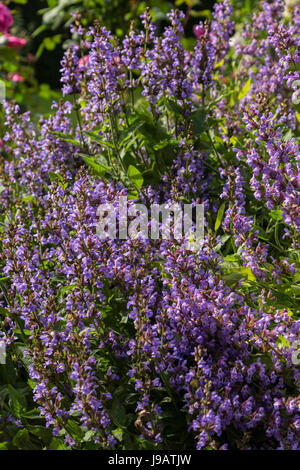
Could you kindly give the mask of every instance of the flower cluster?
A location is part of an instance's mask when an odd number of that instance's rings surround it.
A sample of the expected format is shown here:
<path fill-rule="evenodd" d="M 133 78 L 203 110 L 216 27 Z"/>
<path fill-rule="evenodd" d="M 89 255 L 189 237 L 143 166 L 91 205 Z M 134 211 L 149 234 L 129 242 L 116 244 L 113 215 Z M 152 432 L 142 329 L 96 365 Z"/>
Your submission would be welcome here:
<path fill-rule="evenodd" d="M 231 4 L 227 0 L 215 6 L 212 22 L 196 26 L 194 51 L 186 51 L 182 44 L 182 13 L 174 11 L 169 15 L 170 23 L 159 38 L 148 9 L 142 17 L 144 29 L 141 33 L 132 27 L 122 43 L 98 23 L 85 32 L 76 15 L 73 31 L 78 33 L 80 44 L 72 46 L 62 61 L 63 102 L 53 105 L 52 115 L 41 122 L 39 131 L 32 125 L 29 113 L 21 114 L 14 104 L 5 104 L 6 117 L 0 164 L 1 247 L 0 260 L 5 286 L 1 299 L 1 336 L 9 351 L 23 340 L 34 397 L 47 426 L 69 448 L 167 448 L 178 447 L 204 449 L 300 449 L 300 372 L 293 360 L 293 346 L 300 336 L 296 279 L 296 250 L 299 234 L 299 141 L 297 134 L 299 116 L 291 101 L 290 79 L 297 77 L 299 8 L 294 5 L 291 25 L 285 24 L 283 2 L 261 2 L 261 8 L 239 38 L 231 42 L 234 29 Z M 101 239 L 97 236 L 98 206 L 107 202 L 116 205 L 120 195 L 146 203 L 204 203 L 206 233 L 200 250 L 192 252 L 185 240 Z"/>

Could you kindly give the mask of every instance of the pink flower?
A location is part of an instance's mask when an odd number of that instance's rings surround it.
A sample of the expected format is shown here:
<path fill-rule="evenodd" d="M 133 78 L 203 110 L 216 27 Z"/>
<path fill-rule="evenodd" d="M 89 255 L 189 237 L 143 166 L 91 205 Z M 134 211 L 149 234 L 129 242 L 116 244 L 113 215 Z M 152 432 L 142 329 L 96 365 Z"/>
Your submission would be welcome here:
<path fill-rule="evenodd" d="M 18 73 L 8 74 L 8 79 L 12 81 L 13 82 L 17 83 L 18 82 L 23 82 L 24 80 L 24 78 L 20 75 Z"/>
<path fill-rule="evenodd" d="M 90 56 L 87 55 L 83 56 L 83 57 L 79 59 L 79 65 L 82 66 L 83 66 L 88 63 L 89 59 L 89 57 Z"/>
<path fill-rule="evenodd" d="M 3 143 L 3 141 L 0 137 L 0 150 L 2 150 L 4 146 Z"/>
<path fill-rule="evenodd" d="M 3 33 L 7 33 L 10 27 L 13 23 L 13 18 L 9 10 L 5 5 L 1 4 L 0 5 L 0 32 Z"/>
<path fill-rule="evenodd" d="M 36 59 L 35 58 L 34 54 L 30 53 L 29 53 L 27 57 L 28 62 L 32 62 Z"/>
<path fill-rule="evenodd" d="M 17 49 L 20 49 L 26 45 L 26 41 L 24 39 L 16 37 L 8 33 L 5 33 L 5 36 L 8 42 L 7 41 L 6 46 Z"/>
<path fill-rule="evenodd" d="M 193 28 L 193 32 L 197 39 L 200 40 L 204 36 L 205 32 L 204 28 L 200 25 L 194 25 Z"/>

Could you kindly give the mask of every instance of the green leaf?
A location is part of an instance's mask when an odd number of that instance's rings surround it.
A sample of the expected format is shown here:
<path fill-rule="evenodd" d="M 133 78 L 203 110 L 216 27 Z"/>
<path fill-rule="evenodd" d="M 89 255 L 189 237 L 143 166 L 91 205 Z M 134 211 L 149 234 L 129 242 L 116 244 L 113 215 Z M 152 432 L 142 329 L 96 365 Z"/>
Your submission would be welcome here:
<path fill-rule="evenodd" d="M 159 142 L 163 139 L 167 137 L 167 134 L 161 126 L 152 124 L 152 123 L 145 122 L 141 127 L 139 130 L 139 134 L 153 147 L 154 144 Z"/>
<path fill-rule="evenodd" d="M 121 155 L 123 165 L 126 170 L 127 171 L 130 165 L 136 166 L 135 165 L 135 160 L 132 154 L 128 152 L 126 153 L 123 152 L 124 149 L 120 152 L 120 157 Z"/>
<path fill-rule="evenodd" d="M 226 274 L 221 278 L 223 279 L 228 283 L 231 285 L 232 284 L 234 284 L 241 280 L 243 277 L 243 275 L 241 273 L 237 272 L 233 272 L 231 273 Z"/>
<path fill-rule="evenodd" d="M 92 157 L 88 157 L 83 154 L 79 154 L 83 159 L 93 170 L 96 174 L 100 176 L 104 176 L 106 173 L 110 173 L 110 168 L 103 164 L 96 162 L 94 158 Z"/>
<path fill-rule="evenodd" d="M 66 448 L 63 442 L 59 439 L 55 437 L 54 437 L 51 442 L 49 448 L 49 450 L 65 450 Z"/>
<path fill-rule="evenodd" d="M 63 177 L 60 174 L 52 172 L 53 171 L 49 171 L 48 174 L 50 181 L 53 182 L 57 180 L 62 181 L 63 181 Z"/>
<path fill-rule="evenodd" d="M 225 262 L 226 261 L 233 262 L 239 262 L 240 260 L 240 256 L 237 254 L 230 254 L 232 255 L 228 255 L 224 257 Z"/>
<path fill-rule="evenodd" d="M 150 184 L 155 186 L 159 184 L 161 180 L 160 177 L 157 167 L 155 163 L 153 163 L 151 169 L 149 169 L 143 172 L 143 177 L 145 186 Z"/>
<path fill-rule="evenodd" d="M 169 99 L 165 99 L 164 102 L 164 104 L 168 111 L 173 113 L 174 114 L 180 114 L 182 113 L 182 109 L 180 107 L 176 102 L 176 101 Z"/>
<path fill-rule="evenodd" d="M 91 430 L 90 430 L 86 432 L 83 439 L 82 438 L 83 442 L 86 442 L 93 441 L 95 437 L 96 432 Z"/>
<path fill-rule="evenodd" d="M 22 413 L 22 418 L 31 419 L 41 419 L 40 409 L 33 409 L 32 410 L 25 412 L 27 413 Z"/>
<path fill-rule="evenodd" d="M 13 386 L 9 384 L 8 386 L 9 394 L 9 402 L 12 409 L 13 413 L 17 418 L 21 418 L 21 412 L 25 403 L 24 398 Z"/>
<path fill-rule="evenodd" d="M 0 314 L 4 315 L 4 317 L 9 316 L 9 314 L 8 310 L 1 306 L 0 307 Z"/>
<path fill-rule="evenodd" d="M 24 202 L 29 202 L 27 201 L 35 202 L 35 200 L 33 196 L 31 195 L 27 196 L 23 196 L 22 199 Z"/>
<path fill-rule="evenodd" d="M 240 100 L 245 97 L 248 93 L 250 89 L 251 85 L 251 79 L 248 79 L 245 84 L 241 90 L 238 95 L 238 100 Z"/>
<path fill-rule="evenodd" d="M 289 289 L 291 293 L 295 295 L 296 297 L 300 296 L 300 285 L 291 285 L 290 289 Z"/>
<path fill-rule="evenodd" d="M 129 126 L 129 127 L 121 131 L 119 138 L 120 146 L 121 147 L 125 144 L 130 137 L 135 136 L 136 139 L 136 137 L 135 133 L 144 123 L 144 122 L 137 119 Z"/>
<path fill-rule="evenodd" d="M 112 419 L 114 422 L 118 427 L 122 427 L 125 425 L 126 419 L 126 412 L 125 408 L 122 404 L 117 398 L 113 402 L 112 406 L 111 415 Z"/>
<path fill-rule="evenodd" d="M 82 439 L 84 435 L 84 432 L 80 426 L 73 420 L 68 420 L 68 421 L 65 427 L 66 429 L 71 435 L 74 439 L 78 441 Z"/>
<path fill-rule="evenodd" d="M 224 64 L 224 59 L 223 59 L 217 63 L 214 68 L 215 69 L 217 69 L 223 66 Z"/>
<path fill-rule="evenodd" d="M 221 95 L 213 101 L 210 103 L 209 103 L 208 107 L 209 109 L 213 109 L 216 105 L 219 102 L 226 97 L 231 95 L 235 92 L 232 90 L 229 91 Z"/>
<path fill-rule="evenodd" d="M 276 221 L 282 222 L 280 221 L 282 221 L 282 217 L 283 211 L 280 209 L 274 209 L 270 211 L 270 216 Z"/>
<path fill-rule="evenodd" d="M 52 39 L 54 38 L 46 37 L 43 42 L 44 42 L 45 48 L 50 51 L 53 51 L 54 50 L 56 46 L 56 42 Z"/>
<path fill-rule="evenodd" d="M 81 147 L 81 146 L 80 142 L 73 137 L 73 136 L 65 134 L 64 133 L 51 131 L 50 134 L 66 142 L 76 146 Z"/>
<path fill-rule="evenodd" d="M 116 439 L 120 442 L 122 442 L 123 438 L 123 433 L 124 435 L 122 428 L 118 428 L 114 430 L 113 429 L 112 433 Z"/>
<path fill-rule="evenodd" d="M 225 207 L 226 206 L 225 202 L 223 202 L 220 207 L 218 211 L 216 220 L 214 229 L 216 233 L 221 224 L 223 218 Z"/>
<path fill-rule="evenodd" d="M 22 450 L 26 450 L 31 448 L 30 442 L 30 438 L 29 433 L 27 429 L 22 429 L 17 432 L 13 439 L 13 443 L 18 449 Z"/>
<path fill-rule="evenodd" d="M 283 139 L 283 141 L 286 142 L 290 141 L 292 138 L 294 133 L 292 129 L 290 129 L 284 134 Z"/>
<path fill-rule="evenodd" d="M 40 25 L 37 29 L 32 32 L 34 33 L 31 33 L 31 38 L 35 38 L 36 37 L 44 31 L 46 30 L 46 26 L 44 25 Z"/>
<path fill-rule="evenodd" d="M 84 134 L 88 136 L 93 140 L 99 144 L 105 147 L 110 149 L 114 149 L 114 145 L 109 142 L 105 141 L 98 135 L 92 132 L 88 131 L 83 131 L 83 135 Z"/>
<path fill-rule="evenodd" d="M 61 13 L 60 11 L 62 7 L 59 5 L 52 9 L 47 9 L 46 13 L 44 13 L 43 18 L 43 23 L 47 25 L 50 25 L 54 20 L 58 18 Z"/>
<path fill-rule="evenodd" d="M 239 280 L 244 279 L 247 281 L 255 281 L 256 279 L 251 270 L 249 267 L 238 267 L 236 268 L 231 270 L 221 277 L 230 284 L 233 284 L 238 282 Z M 222 267 L 225 266 L 226 263 L 223 263 Z"/>
<path fill-rule="evenodd" d="M 64 297 L 67 293 L 71 292 L 76 288 L 76 284 L 72 284 L 65 286 L 61 286 L 58 291 L 58 296 L 59 302 L 62 302 L 64 298 Z"/>
<path fill-rule="evenodd" d="M 27 423 L 26 428 L 30 434 L 34 436 L 44 443 L 48 445 L 49 445 L 53 436 L 51 430 L 51 429 L 44 427 L 46 426 L 38 425 L 28 425 Z"/>
<path fill-rule="evenodd" d="M 153 146 L 154 150 L 159 151 L 157 150 L 161 150 L 167 147 L 170 143 L 169 139 L 165 139 L 163 140 L 157 144 Z"/>
<path fill-rule="evenodd" d="M 128 170 L 128 176 L 130 180 L 138 190 L 142 187 L 144 181 L 141 173 L 135 166 L 131 165 L 129 165 Z"/>
<path fill-rule="evenodd" d="M 120 151 L 120 155 L 122 159 L 126 156 L 126 154 L 129 150 L 131 146 L 133 146 L 136 141 L 137 141 L 138 137 L 139 136 L 134 136 L 128 141 L 130 142 L 126 141 L 123 145 L 123 146 Z"/>
<path fill-rule="evenodd" d="M 289 349 L 290 345 L 290 344 L 284 336 L 280 335 L 279 336 L 276 342 L 277 347 L 280 349 L 284 347 L 288 347 Z"/>
<path fill-rule="evenodd" d="M 199 109 L 191 113 L 191 117 L 193 126 L 193 130 L 195 137 L 199 137 L 207 128 L 206 115 L 205 111 L 203 109 Z"/>
<path fill-rule="evenodd" d="M 35 384 L 34 381 L 33 381 L 30 379 L 27 380 L 28 384 L 32 390 L 35 388 Z"/>
<path fill-rule="evenodd" d="M 259 238 L 265 241 L 269 241 L 270 237 L 260 226 L 254 225 L 253 229 L 254 231 L 258 231 L 258 234 Z"/>

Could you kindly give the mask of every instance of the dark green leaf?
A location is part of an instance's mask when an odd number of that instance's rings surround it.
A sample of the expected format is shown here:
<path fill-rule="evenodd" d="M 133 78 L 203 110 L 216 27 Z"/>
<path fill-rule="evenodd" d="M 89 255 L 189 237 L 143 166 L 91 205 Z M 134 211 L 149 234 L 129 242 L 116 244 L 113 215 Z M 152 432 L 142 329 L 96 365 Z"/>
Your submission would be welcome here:
<path fill-rule="evenodd" d="M 195 137 L 199 137 L 207 128 L 206 115 L 205 111 L 203 109 L 199 109 L 191 113 L 191 117 L 193 126 L 193 130 Z"/>

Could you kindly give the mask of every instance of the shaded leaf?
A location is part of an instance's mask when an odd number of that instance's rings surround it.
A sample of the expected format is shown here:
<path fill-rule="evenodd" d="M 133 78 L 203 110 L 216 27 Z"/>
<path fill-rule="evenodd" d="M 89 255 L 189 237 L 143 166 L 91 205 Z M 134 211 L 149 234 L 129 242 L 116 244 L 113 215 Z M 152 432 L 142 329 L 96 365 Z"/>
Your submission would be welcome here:
<path fill-rule="evenodd" d="M 144 181 L 141 173 L 135 166 L 131 165 L 129 165 L 128 170 L 128 176 L 130 180 L 138 190 L 142 187 Z"/>

